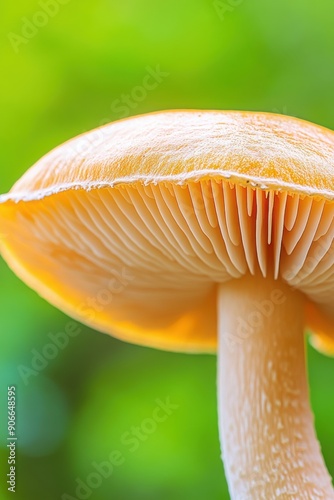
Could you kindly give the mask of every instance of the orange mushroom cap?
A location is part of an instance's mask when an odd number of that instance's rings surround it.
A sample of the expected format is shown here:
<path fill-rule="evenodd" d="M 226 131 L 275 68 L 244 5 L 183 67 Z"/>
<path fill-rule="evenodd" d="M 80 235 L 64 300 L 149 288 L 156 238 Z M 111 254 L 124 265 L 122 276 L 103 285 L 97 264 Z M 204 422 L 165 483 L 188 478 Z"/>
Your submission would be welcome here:
<path fill-rule="evenodd" d="M 248 273 L 273 273 L 306 295 L 305 327 L 312 331 L 315 346 L 329 353 L 334 353 L 334 132 L 295 118 L 265 113 L 208 111 L 172 111 L 145 115 L 113 123 L 77 137 L 51 151 L 26 172 L 8 194 L 0 197 L 0 247 L 4 258 L 21 279 L 59 309 L 99 330 L 131 342 L 180 351 L 215 351 L 217 338 L 216 285 Z"/>

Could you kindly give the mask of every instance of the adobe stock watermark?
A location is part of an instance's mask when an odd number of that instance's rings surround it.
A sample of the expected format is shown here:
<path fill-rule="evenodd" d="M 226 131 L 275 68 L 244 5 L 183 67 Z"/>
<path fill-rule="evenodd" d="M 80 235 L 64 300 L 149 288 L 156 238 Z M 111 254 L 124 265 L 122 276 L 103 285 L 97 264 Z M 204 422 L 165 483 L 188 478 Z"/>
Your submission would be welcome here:
<path fill-rule="evenodd" d="M 263 328 L 264 324 L 264 319 L 270 317 L 273 313 L 276 307 L 284 303 L 287 299 L 286 295 L 279 288 L 275 288 L 270 293 L 269 298 L 259 301 L 254 301 L 254 309 L 248 313 L 245 317 L 237 316 L 236 329 L 234 332 L 225 331 L 222 333 L 222 337 L 228 348 L 233 353 L 236 345 L 240 345 L 259 329 Z"/>
<path fill-rule="evenodd" d="M 98 127 L 102 127 L 115 119 L 121 119 L 130 116 L 132 111 L 136 109 L 139 104 L 146 99 L 147 95 L 158 87 L 170 74 L 160 68 L 160 64 L 158 64 L 154 67 L 148 66 L 145 68 L 146 72 L 140 84 L 133 87 L 129 93 L 124 93 L 112 101 L 110 108 L 113 115 L 104 118 L 98 123 Z M 79 155 L 85 156 L 92 149 L 102 144 L 105 139 L 103 129 L 99 128 L 90 132 L 89 136 L 84 136 L 76 142 L 76 146 L 74 148 L 74 152 Z"/>
<path fill-rule="evenodd" d="M 255 301 L 253 310 L 244 318 L 239 316 L 237 320 L 236 332 L 230 332 L 224 331 L 222 334 L 223 340 L 227 345 L 228 349 L 233 352 L 236 346 L 241 344 L 259 329 L 263 328 L 264 320 L 272 315 L 276 307 L 284 303 L 287 299 L 286 295 L 278 288 L 271 290 L 269 298 L 261 301 Z M 309 277 L 315 270 L 321 261 L 325 259 L 332 259 L 334 251 L 333 239 L 334 225 L 334 220 L 332 224 L 333 229 L 321 237 L 311 253 L 306 258 L 301 269 L 294 266 L 284 272 L 283 279 L 290 285 L 293 290 L 297 290 L 302 289 L 303 281 Z"/>
<path fill-rule="evenodd" d="M 289 116 L 288 108 L 285 104 L 282 108 L 273 108 L 271 112 L 277 114 L 279 114 Z M 292 116 L 291 114 L 290 116 Z"/>
<path fill-rule="evenodd" d="M 150 416 L 142 420 L 140 424 L 132 427 L 124 432 L 121 436 L 119 449 L 112 450 L 106 458 L 101 462 L 92 461 L 90 465 L 91 471 L 84 478 L 80 477 L 76 477 L 73 494 L 63 493 L 60 500 L 86 500 L 90 498 L 93 492 L 101 486 L 104 480 L 109 479 L 116 470 L 126 462 L 128 454 L 135 453 L 145 441 L 157 431 L 158 427 L 168 419 L 179 407 L 179 405 L 171 402 L 169 396 L 163 400 L 159 399 L 155 399 L 155 406 Z"/>
<path fill-rule="evenodd" d="M 232 12 L 244 2 L 244 0 L 214 0 L 213 2 L 213 6 L 218 16 L 221 21 L 225 20 L 227 14 L 231 13 Z"/>
<path fill-rule="evenodd" d="M 334 218 L 331 225 L 333 227 L 324 235 L 320 238 L 312 252 L 313 253 L 308 254 L 303 264 L 302 268 L 296 266 L 292 267 L 284 273 L 284 279 L 288 282 L 292 282 L 291 286 L 296 289 L 302 285 L 303 281 L 310 276 L 319 264 L 322 261 L 326 259 L 332 259 L 334 251 L 334 246 L 333 242 L 334 234 Z"/>
<path fill-rule="evenodd" d="M 131 112 L 136 109 L 139 104 L 146 99 L 148 94 L 157 88 L 171 73 L 161 70 L 159 63 L 155 68 L 148 66 L 145 69 L 146 73 L 139 85 L 133 87 L 129 93 L 123 93 L 111 103 L 111 110 L 113 114 L 119 118 L 125 118 L 130 116 Z"/>
<path fill-rule="evenodd" d="M 39 9 L 30 18 L 24 17 L 21 18 L 21 28 L 19 33 L 10 32 L 6 35 L 15 53 L 18 53 L 21 46 L 26 44 L 38 34 L 39 30 L 47 25 L 50 19 L 55 17 L 59 13 L 61 6 L 68 4 L 71 0 L 40 0 L 38 3 Z"/>
<path fill-rule="evenodd" d="M 31 355 L 30 361 L 28 365 L 20 364 L 17 368 L 19 374 L 24 384 L 28 385 L 30 378 L 35 377 L 49 366 L 50 362 L 54 360 L 58 355 L 62 351 L 69 345 L 71 339 L 78 336 L 82 331 L 80 324 L 73 320 L 69 320 L 65 325 L 63 330 L 56 333 L 49 332 L 47 335 L 49 341 L 39 350 L 35 348 L 30 351 Z M 94 320 L 99 313 L 113 301 L 114 296 L 124 291 L 125 287 L 135 278 L 128 268 L 124 267 L 119 271 L 113 270 L 115 277 L 108 282 L 107 287 L 100 289 L 95 296 L 88 296 L 84 302 L 80 303 L 77 307 L 77 311 L 84 320 Z"/>

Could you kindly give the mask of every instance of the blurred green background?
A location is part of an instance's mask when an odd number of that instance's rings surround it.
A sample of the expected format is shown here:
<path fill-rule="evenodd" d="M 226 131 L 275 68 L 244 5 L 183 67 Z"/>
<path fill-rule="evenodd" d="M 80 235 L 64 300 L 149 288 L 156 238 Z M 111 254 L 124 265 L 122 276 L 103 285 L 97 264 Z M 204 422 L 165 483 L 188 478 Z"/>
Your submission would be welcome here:
<path fill-rule="evenodd" d="M 97 0 L 89 2 L 74 0 L 18 1 L 2 5 L 1 25 L 0 134 L 0 192 L 6 192 L 18 177 L 43 154 L 66 139 L 106 122 L 132 115 L 161 109 L 180 108 L 263 110 L 296 116 L 334 128 L 334 32 L 333 27 L 334 3 L 329 0 L 314 2 L 296 1 L 234 0 L 215 2 L 207 0 L 173 0 L 158 3 L 151 0 Z M 216 357 L 167 353 L 126 344 L 85 327 L 38 373 L 30 374 L 24 384 L 22 366 L 31 367 L 32 357 L 49 343 L 49 334 L 63 331 L 69 319 L 41 299 L 17 279 L 2 260 L 0 266 L 1 285 L 0 292 L 1 324 L 0 349 L 1 411 L 0 432 L 1 498 L 7 498 L 5 479 L 7 465 L 5 404 L 7 385 L 18 384 L 18 437 L 17 500 L 59 500 L 65 492 L 74 498 L 78 477 L 84 481 L 95 470 L 93 463 L 105 461 L 115 449 L 122 457 L 109 477 L 81 495 L 92 500 L 221 499 L 228 498 L 219 448 L 216 402 Z M 334 360 L 323 356 L 308 347 L 311 394 L 317 429 L 328 468 L 334 475 L 334 401 L 333 392 Z M 132 446 L 124 444 L 124 434 L 151 417 L 158 400 L 167 398 L 176 406 L 166 420 Z M 153 88 L 147 88 L 145 76 L 154 70 L 160 73 Z"/>

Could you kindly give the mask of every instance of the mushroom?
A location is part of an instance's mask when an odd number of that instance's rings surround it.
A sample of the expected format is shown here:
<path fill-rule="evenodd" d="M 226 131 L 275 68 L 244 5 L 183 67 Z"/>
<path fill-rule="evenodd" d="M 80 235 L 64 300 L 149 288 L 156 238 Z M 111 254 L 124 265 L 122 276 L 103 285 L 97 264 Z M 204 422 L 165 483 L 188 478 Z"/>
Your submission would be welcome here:
<path fill-rule="evenodd" d="M 334 132 L 292 117 L 250 112 L 172 111 L 149 114 L 113 123 L 68 141 L 48 154 L 27 171 L 7 195 L 0 197 L 1 250 L 4 258 L 21 279 L 59 309 L 97 329 L 127 341 L 163 349 L 191 352 L 218 352 L 218 387 L 219 425 L 223 459 L 231 496 L 236 499 L 303 498 L 334 498 L 331 480 L 324 463 L 314 429 L 309 401 L 305 359 L 305 330 L 312 332 L 312 344 L 327 353 L 334 353 L 334 166 Z"/>

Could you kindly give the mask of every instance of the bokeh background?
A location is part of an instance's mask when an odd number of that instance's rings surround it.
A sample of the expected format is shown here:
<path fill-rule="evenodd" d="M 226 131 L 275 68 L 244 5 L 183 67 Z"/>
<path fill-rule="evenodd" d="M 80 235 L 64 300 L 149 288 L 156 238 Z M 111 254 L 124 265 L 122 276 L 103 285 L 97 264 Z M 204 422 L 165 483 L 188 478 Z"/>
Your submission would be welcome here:
<path fill-rule="evenodd" d="M 149 0 L 63 0 L 17 1 L 2 4 L 1 24 L 0 133 L 0 192 L 6 192 L 20 175 L 47 151 L 71 137 L 108 121 L 160 109 L 179 108 L 262 110 L 296 116 L 334 128 L 334 32 L 333 27 L 334 3 L 329 0 L 308 3 L 303 0 L 272 2 L 264 0 L 171 0 L 164 2 Z M 33 361 L 49 342 L 49 334 L 62 333 L 69 319 L 29 289 L 0 261 L 0 306 L 1 316 L 0 355 L 0 422 L 1 498 L 7 498 L 5 479 L 7 465 L 5 404 L 7 385 L 17 384 L 18 434 L 17 500 L 47 500 L 77 498 L 132 500 L 226 499 L 228 495 L 219 449 L 216 402 L 216 360 L 214 356 L 167 353 L 126 344 L 83 326 L 76 336 L 38 371 L 27 372 Z M 323 356 L 308 347 L 311 394 L 317 429 L 328 468 L 334 475 L 334 360 Z M 158 400 L 167 398 L 176 406 L 167 419 L 131 447 L 124 444 L 124 434 L 151 417 Z M 94 469 L 93 463 L 105 461 L 115 449 L 122 453 L 122 462 L 97 486 L 76 495 L 75 490 L 79 479 L 85 482 Z M 154 70 L 157 74 L 154 88 L 147 88 L 145 76 Z"/>

